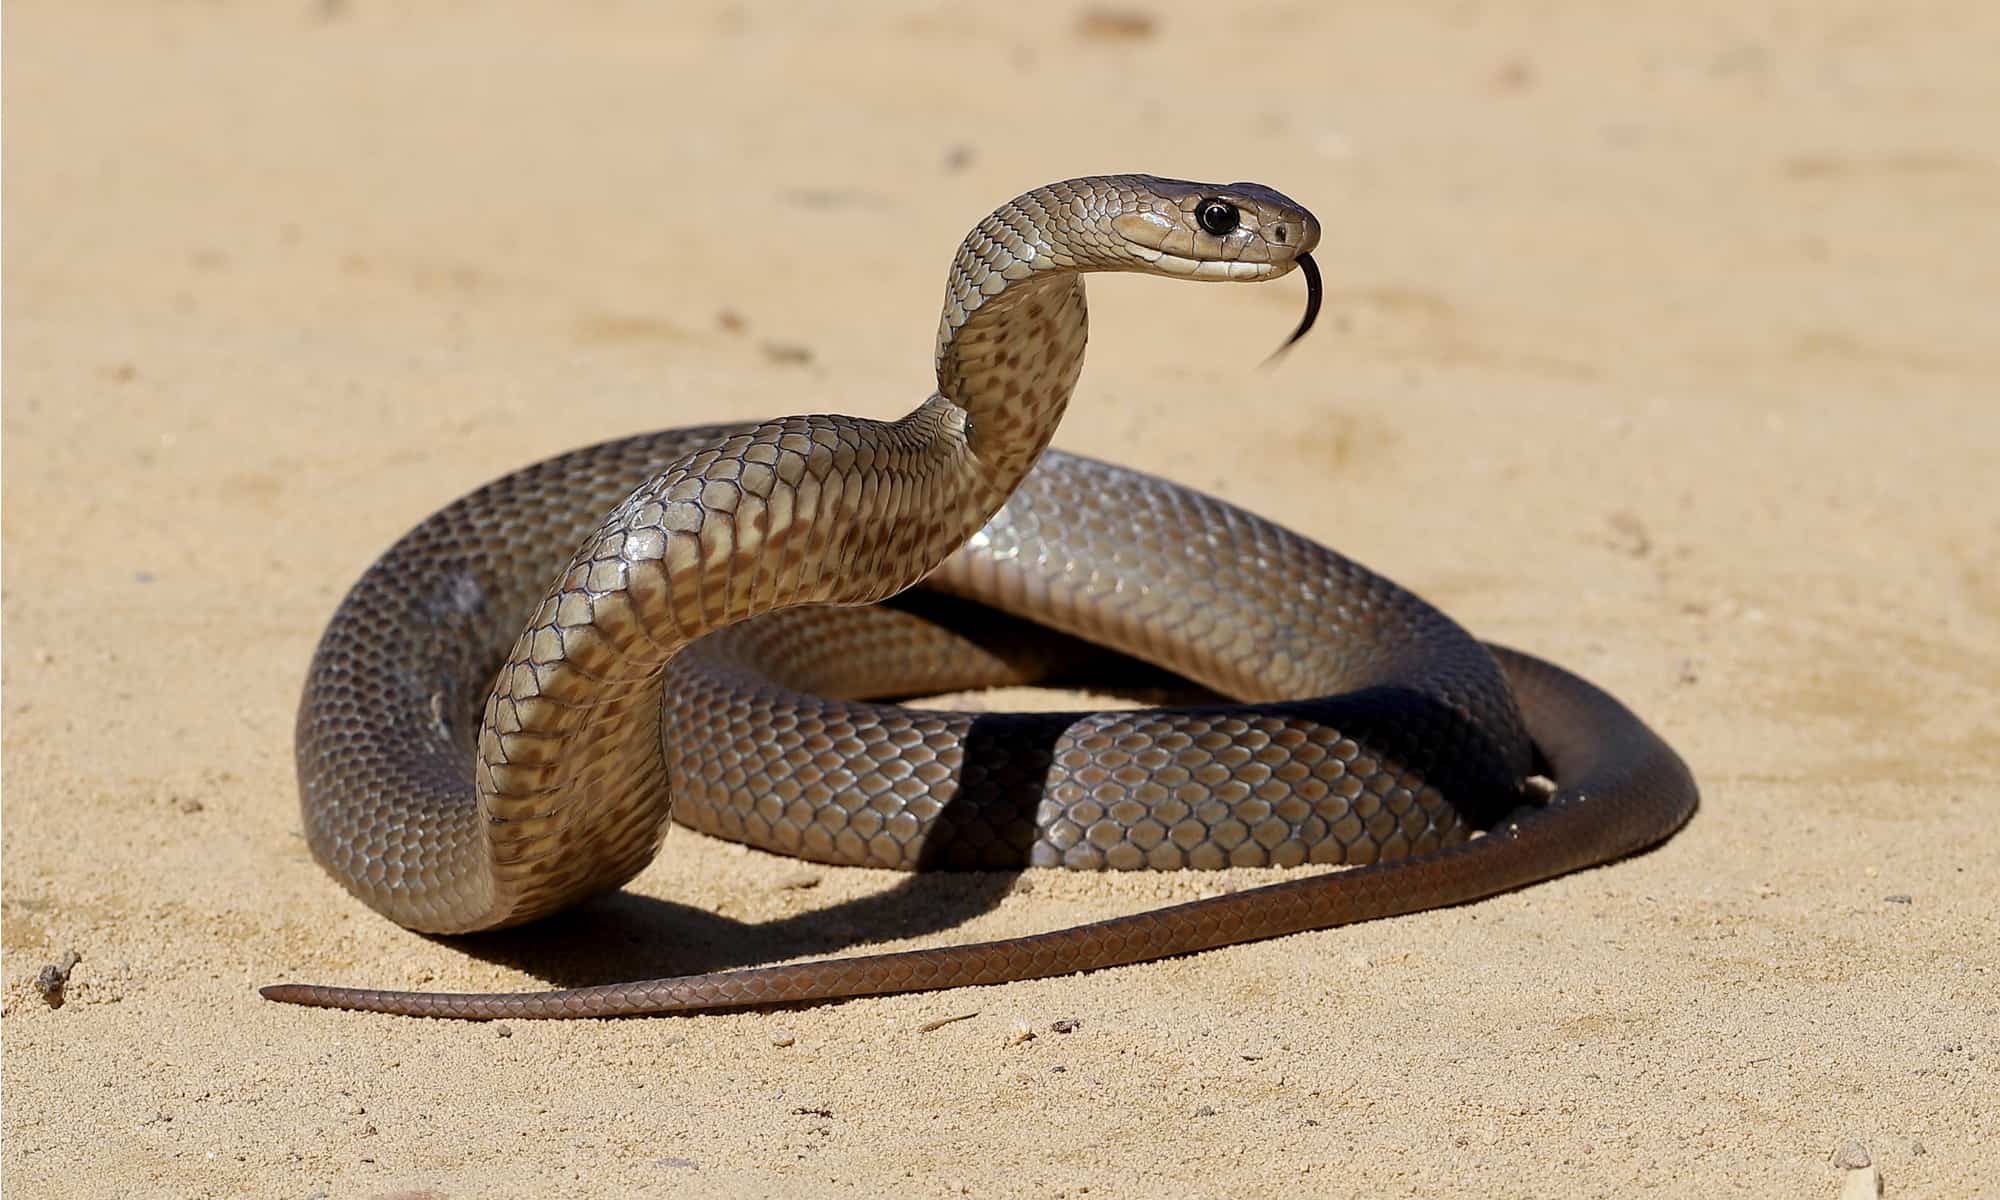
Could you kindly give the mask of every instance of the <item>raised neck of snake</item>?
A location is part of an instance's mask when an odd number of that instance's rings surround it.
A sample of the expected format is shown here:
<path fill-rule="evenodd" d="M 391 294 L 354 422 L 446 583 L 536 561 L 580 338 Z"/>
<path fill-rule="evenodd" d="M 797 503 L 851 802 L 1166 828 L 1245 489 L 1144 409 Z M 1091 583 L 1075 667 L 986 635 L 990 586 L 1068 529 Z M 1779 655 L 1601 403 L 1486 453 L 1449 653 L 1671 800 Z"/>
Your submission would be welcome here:
<path fill-rule="evenodd" d="M 965 438 L 983 482 L 1003 493 L 1011 492 L 1049 443 L 1081 374 L 1087 336 L 1087 314 L 1083 279 L 1065 272 L 1019 280 L 993 298 L 972 297 L 977 306 L 958 328 L 941 331 L 938 358 L 938 395 L 965 412 Z M 965 272 L 953 271 L 954 291 L 964 286 Z"/>
<path fill-rule="evenodd" d="M 949 276 L 936 347 L 938 395 L 964 412 L 966 441 L 983 482 L 1003 495 L 1013 490 L 1049 442 L 1080 376 L 1087 338 L 1087 313 L 1081 269 L 1085 255 L 1061 235 L 1070 226 L 1049 216 L 1073 211 L 1074 201 L 1053 184 L 1021 196 L 982 220 L 961 244 Z"/>

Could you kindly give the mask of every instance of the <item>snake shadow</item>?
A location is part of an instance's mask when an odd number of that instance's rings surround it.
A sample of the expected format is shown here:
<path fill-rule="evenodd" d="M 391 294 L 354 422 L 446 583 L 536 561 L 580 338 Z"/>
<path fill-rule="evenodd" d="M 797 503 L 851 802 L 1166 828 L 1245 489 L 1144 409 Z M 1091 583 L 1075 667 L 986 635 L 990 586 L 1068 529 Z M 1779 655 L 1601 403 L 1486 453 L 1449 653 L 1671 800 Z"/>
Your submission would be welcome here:
<path fill-rule="evenodd" d="M 911 875 L 883 892 L 764 922 L 743 921 L 682 903 L 621 891 L 527 926 L 495 933 L 435 939 L 467 954 L 530 974 L 557 988 L 672 977 L 763 965 L 947 930 L 996 907 L 1013 888 L 1017 871 Z"/>

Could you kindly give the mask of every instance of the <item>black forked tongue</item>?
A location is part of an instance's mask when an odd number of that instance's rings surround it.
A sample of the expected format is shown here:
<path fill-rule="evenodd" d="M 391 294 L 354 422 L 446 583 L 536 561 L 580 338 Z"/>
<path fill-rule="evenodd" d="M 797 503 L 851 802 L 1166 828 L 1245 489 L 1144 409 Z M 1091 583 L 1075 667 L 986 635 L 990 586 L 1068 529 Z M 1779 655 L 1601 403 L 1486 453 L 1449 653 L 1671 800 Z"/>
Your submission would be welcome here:
<path fill-rule="evenodd" d="M 1301 322 L 1293 333 L 1264 361 L 1266 366 L 1274 364 L 1296 343 L 1305 336 L 1314 324 L 1319 313 L 1322 299 L 1322 281 L 1317 265 L 1308 252 L 1297 255 L 1295 261 L 1307 284 L 1307 303 Z"/>

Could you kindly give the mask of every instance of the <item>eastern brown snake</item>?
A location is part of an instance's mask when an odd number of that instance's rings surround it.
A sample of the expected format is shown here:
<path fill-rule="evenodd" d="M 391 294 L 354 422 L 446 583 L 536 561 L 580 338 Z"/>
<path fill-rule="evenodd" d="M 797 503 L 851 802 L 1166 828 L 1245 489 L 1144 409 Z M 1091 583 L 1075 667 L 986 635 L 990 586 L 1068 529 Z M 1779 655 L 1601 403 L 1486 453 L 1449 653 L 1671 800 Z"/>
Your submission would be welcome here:
<path fill-rule="evenodd" d="M 1312 266 L 1316 218 L 1272 189 L 1111 175 L 1047 185 L 998 208 L 967 236 L 953 264 L 937 345 L 937 392 L 900 421 L 821 416 L 647 434 L 581 449 L 507 475 L 425 519 L 363 574 L 330 622 L 311 666 L 298 719 L 297 757 L 306 832 L 316 858 L 361 900 L 411 929 L 461 933 L 525 922 L 626 882 L 656 854 L 671 817 L 708 833 L 825 862 L 889 866 L 1159 868 L 1323 862 L 1366 865 L 1090 925 L 1005 941 L 542 993 L 466 996 L 279 984 L 264 995 L 303 1004 L 470 1018 L 626 1015 L 927 990 L 1089 970 L 1467 901 L 1617 858 L 1664 839 L 1692 814 L 1697 791 L 1681 759 L 1615 699 L 1549 663 L 1478 642 L 1423 601 L 1331 552 L 1201 492 L 1046 448 L 1079 376 L 1086 339 L 1083 274 L 1110 270 L 1254 282 Z M 1217 694 L 1197 707 L 1066 714 L 958 714 L 864 701 L 1042 678 L 1056 657 L 1014 617 L 1160 665 Z M 877 606 L 915 583 L 1012 616 L 941 621 L 931 605 Z"/>

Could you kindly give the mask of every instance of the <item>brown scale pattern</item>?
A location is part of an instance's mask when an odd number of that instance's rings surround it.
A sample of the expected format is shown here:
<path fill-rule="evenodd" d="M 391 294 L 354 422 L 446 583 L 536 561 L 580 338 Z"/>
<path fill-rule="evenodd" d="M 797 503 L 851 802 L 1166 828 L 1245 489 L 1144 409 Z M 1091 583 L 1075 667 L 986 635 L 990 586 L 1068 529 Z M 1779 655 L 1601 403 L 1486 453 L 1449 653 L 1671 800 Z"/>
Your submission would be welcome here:
<path fill-rule="evenodd" d="M 1693 809 L 1693 784 L 1674 754 L 1611 698 L 1540 662 L 1482 648 L 1428 605 L 1327 550 L 1212 498 L 1103 463 L 1043 452 L 1080 373 L 1087 328 L 1081 273 L 1100 269 L 1235 280 L 1283 275 L 1318 239 L 1312 216 L 1271 190 L 1119 176 L 1049 185 L 1005 205 L 969 235 L 953 265 L 938 345 L 939 393 L 894 423 L 825 416 L 642 435 L 573 452 L 509 475 L 432 515 L 368 569 L 331 620 L 309 672 L 296 735 L 302 806 L 314 855 L 364 902 L 416 929 L 459 932 L 523 922 L 625 881 L 656 853 L 670 814 L 719 834 L 828 861 L 892 865 L 1170 867 L 1317 861 L 1373 864 L 1356 871 L 1009 942 L 519 997 L 431 996 L 285 985 L 265 994 L 301 1002 L 453 1016 L 605 1015 L 950 986 L 1086 969 L 1469 899 L 1604 860 L 1667 836 Z M 1174 670 L 1234 700 L 1181 710 L 1012 716 L 912 712 L 851 698 L 938 682 L 1039 677 L 1061 654 L 995 630 L 920 632 L 921 617 L 796 607 L 869 605 L 914 584 L 951 556 L 931 585 Z M 1537 762 L 1529 733 L 1563 785 L 1545 807 L 1523 806 L 1522 779 Z M 1221 193 L 1244 213 L 1237 231 L 1210 236 L 1191 214 Z"/>

